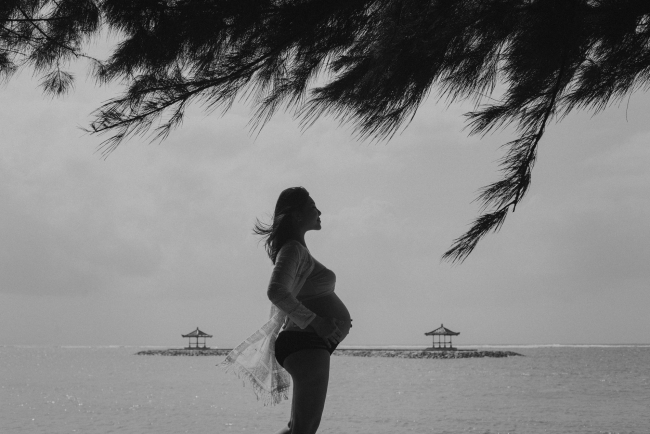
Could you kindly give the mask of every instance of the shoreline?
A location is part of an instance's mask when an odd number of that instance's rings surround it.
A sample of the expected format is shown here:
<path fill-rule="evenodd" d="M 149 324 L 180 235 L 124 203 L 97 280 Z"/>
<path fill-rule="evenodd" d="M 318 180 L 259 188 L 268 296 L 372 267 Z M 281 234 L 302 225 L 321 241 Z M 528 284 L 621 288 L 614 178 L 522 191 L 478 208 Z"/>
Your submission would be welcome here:
<path fill-rule="evenodd" d="M 382 357 L 397 358 L 420 359 L 446 359 L 469 358 L 500 358 L 524 355 L 511 351 L 489 351 L 467 350 L 428 350 L 394 349 L 389 350 L 383 349 L 338 349 L 332 354 L 337 356 L 358 357 Z M 175 356 L 226 356 L 232 349 L 206 348 L 208 349 L 191 349 L 171 348 L 169 349 L 160 349 L 139 351 L 134 355 Z"/>

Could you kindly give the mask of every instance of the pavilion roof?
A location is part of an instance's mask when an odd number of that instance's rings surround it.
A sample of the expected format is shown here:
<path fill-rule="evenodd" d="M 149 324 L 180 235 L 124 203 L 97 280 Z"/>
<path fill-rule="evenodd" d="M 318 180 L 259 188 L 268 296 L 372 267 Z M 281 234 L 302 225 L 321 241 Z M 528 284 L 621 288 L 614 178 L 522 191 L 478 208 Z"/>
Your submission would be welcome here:
<path fill-rule="evenodd" d="M 181 336 L 184 337 L 214 337 L 202 331 L 197 327 L 196 330 L 195 330 L 190 333 Z"/>
<path fill-rule="evenodd" d="M 451 335 L 455 336 L 461 334 L 458 332 L 454 332 L 446 328 L 441 324 L 442 325 L 438 328 L 430 332 L 424 334 L 428 336 L 435 335 Z"/>

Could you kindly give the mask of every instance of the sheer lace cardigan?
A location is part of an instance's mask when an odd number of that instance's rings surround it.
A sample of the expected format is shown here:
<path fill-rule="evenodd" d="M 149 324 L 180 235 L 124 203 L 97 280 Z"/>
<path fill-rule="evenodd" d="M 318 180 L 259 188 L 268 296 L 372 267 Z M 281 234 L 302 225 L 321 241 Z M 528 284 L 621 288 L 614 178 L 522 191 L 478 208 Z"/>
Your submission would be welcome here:
<path fill-rule="evenodd" d="M 288 399 L 287 392 L 290 385 L 290 375 L 276 362 L 274 348 L 276 339 L 282 326 L 288 318 L 301 328 L 306 328 L 316 315 L 300 303 L 296 297 L 314 267 L 314 261 L 306 247 L 292 240 L 285 243 L 278 253 L 268 288 L 267 294 L 272 303 L 269 321 L 229 353 L 221 365 L 234 372 L 238 377 L 251 384 L 257 397 L 266 404 L 277 404 L 283 399 Z"/>

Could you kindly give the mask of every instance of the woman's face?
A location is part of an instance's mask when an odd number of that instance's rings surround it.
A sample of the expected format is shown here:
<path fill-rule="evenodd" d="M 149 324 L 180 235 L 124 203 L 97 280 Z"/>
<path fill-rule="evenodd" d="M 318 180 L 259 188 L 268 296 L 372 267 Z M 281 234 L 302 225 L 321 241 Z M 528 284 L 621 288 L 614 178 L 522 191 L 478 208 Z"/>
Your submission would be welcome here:
<path fill-rule="evenodd" d="M 321 225 L 320 216 L 321 214 L 312 198 L 308 197 L 307 201 L 303 209 L 300 214 L 299 223 L 300 227 L 306 230 L 321 230 Z"/>

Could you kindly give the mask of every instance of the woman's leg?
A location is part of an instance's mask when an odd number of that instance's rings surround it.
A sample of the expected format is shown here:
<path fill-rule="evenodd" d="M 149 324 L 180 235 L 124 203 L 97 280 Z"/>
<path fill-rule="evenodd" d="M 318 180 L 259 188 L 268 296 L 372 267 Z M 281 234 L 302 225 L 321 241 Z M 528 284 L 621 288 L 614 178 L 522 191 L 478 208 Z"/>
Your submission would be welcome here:
<path fill-rule="evenodd" d="M 320 423 L 324 407 L 328 386 L 330 362 L 330 353 L 324 349 L 308 349 L 296 352 L 287 357 L 284 362 L 284 367 L 292 377 L 293 383 L 292 411 L 290 425 L 292 434 L 315 434 Z"/>
<path fill-rule="evenodd" d="M 291 434 L 290 422 L 289 425 L 283 428 L 276 432 L 276 434 Z"/>

